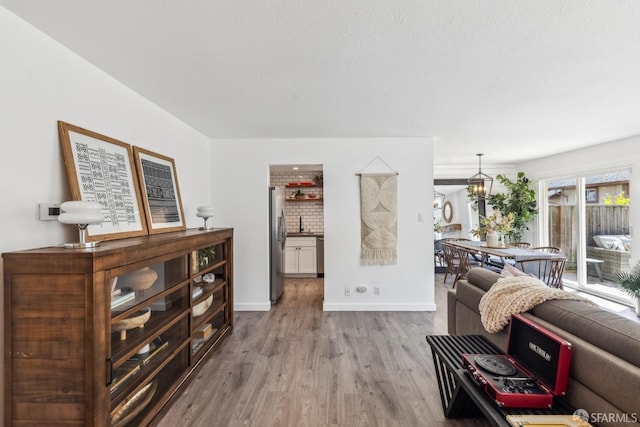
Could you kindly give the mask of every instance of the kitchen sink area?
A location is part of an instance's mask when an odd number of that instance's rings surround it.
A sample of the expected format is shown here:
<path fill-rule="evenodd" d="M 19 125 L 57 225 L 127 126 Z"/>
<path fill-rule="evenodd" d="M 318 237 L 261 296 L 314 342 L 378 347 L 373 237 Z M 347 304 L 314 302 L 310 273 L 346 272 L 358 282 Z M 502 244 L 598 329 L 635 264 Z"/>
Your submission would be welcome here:
<path fill-rule="evenodd" d="M 322 165 L 283 165 L 277 167 L 271 166 L 270 186 L 282 187 L 284 191 L 284 212 L 286 220 L 286 237 L 284 249 L 284 277 L 316 278 L 324 276 L 324 194 L 322 170 Z"/>

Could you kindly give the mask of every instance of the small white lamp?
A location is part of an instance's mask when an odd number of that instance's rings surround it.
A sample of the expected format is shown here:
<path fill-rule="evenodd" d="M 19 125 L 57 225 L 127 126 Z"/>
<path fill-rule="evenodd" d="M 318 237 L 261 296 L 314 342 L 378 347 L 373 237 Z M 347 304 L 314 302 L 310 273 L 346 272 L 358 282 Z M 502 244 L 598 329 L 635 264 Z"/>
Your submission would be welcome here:
<path fill-rule="evenodd" d="M 214 207 L 212 206 L 201 206 L 196 209 L 198 210 L 197 211 L 196 216 L 201 217 L 204 219 L 204 226 L 199 228 L 201 230 L 211 230 L 215 227 L 208 225 L 208 219 L 213 217 L 215 212 Z"/>
<path fill-rule="evenodd" d="M 65 243 L 64 248 L 93 248 L 99 246 L 99 242 L 86 242 L 85 235 L 85 230 L 89 224 L 99 223 L 104 220 L 104 215 L 100 212 L 103 206 L 96 202 L 78 201 L 69 201 L 61 204 L 60 208 L 62 213 L 58 217 L 59 222 L 66 224 L 73 224 L 77 226 L 79 230 L 79 243 Z"/>

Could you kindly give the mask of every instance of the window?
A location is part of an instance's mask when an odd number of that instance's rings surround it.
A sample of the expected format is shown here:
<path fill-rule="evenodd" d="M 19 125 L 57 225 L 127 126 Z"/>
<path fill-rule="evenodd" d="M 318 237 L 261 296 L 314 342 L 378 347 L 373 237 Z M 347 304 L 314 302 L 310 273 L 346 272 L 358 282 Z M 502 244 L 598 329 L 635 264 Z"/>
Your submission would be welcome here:
<path fill-rule="evenodd" d="M 565 179 L 554 179 L 546 181 L 547 208 L 548 224 L 546 232 L 549 245 L 559 247 L 568 259 L 563 280 L 566 285 L 616 301 L 630 302 L 630 298 L 618 288 L 616 274 L 621 271 L 628 271 L 631 247 L 629 211 L 630 202 L 629 193 L 630 171 L 614 171 L 611 172 Z"/>

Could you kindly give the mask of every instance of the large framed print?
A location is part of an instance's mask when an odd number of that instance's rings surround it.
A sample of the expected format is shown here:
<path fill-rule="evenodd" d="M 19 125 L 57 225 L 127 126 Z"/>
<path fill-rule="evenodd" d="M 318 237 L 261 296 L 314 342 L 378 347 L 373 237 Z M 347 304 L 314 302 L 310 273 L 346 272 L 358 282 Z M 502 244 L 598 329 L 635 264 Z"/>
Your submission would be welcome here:
<path fill-rule="evenodd" d="M 145 235 L 147 231 L 146 220 L 143 211 L 131 145 L 115 139 L 62 121 L 58 121 L 59 136 L 66 170 L 73 200 L 100 202 L 103 208 L 104 220 L 100 223 L 87 226 L 87 241 L 108 240 Z"/>
<path fill-rule="evenodd" d="M 138 147 L 133 146 L 133 149 L 137 171 L 143 197 L 148 230 L 149 234 L 155 234 L 186 229 L 183 210 L 174 160 L 163 155 Z"/>

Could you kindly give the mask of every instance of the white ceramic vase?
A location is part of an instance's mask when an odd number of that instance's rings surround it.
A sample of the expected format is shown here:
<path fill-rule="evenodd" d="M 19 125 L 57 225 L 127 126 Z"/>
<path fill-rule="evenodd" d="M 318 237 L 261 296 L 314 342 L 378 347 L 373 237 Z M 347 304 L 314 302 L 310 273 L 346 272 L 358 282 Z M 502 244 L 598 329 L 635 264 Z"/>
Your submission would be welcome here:
<path fill-rule="evenodd" d="M 487 247 L 498 247 L 499 245 L 499 233 L 495 231 L 488 231 L 486 234 L 486 243 Z"/>

